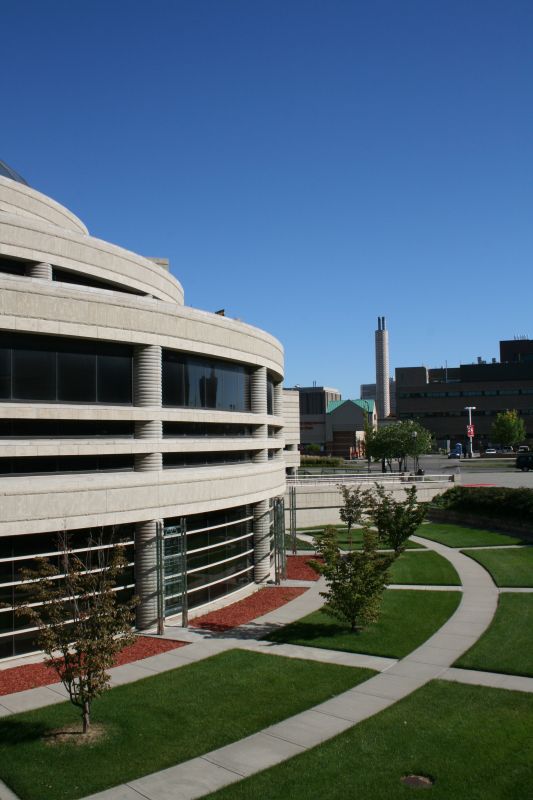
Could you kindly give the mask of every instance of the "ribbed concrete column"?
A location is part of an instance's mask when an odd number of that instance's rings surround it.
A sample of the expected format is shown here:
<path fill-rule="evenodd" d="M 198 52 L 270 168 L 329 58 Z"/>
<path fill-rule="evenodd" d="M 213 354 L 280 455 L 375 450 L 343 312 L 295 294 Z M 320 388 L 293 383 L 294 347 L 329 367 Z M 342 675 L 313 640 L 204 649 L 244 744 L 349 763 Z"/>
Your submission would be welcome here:
<path fill-rule="evenodd" d="M 278 383 L 274 384 L 273 403 L 273 412 L 275 416 L 283 417 L 283 382 Z"/>
<path fill-rule="evenodd" d="M 266 581 L 270 575 L 270 524 L 269 501 L 265 500 L 255 504 L 253 509 L 254 523 L 254 582 L 259 583 Z"/>
<path fill-rule="evenodd" d="M 138 629 L 143 630 L 155 626 L 157 622 L 158 605 L 157 600 L 157 543 L 156 536 L 158 519 L 144 522 L 137 523 L 135 527 L 135 593 L 140 600 L 136 610 L 136 623 Z"/>
<path fill-rule="evenodd" d="M 135 439 L 152 439 L 157 440 L 158 446 L 162 436 L 162 420 L 152 420 L 148 421 L 135 422 Z M 135 464 L 135 470 L 140 471 L 154 471 L 162 469 L 162 452 L 135 454 L 134 460 Z"/>
<path fill-rule="evenodd" d="M 267 372 L 265 367 L 259 367 L 251 374 L 251 411 L 256 414 L 267 415 Z M 254 426 L 252 437 L 257 438 L 266 439 L 268 432 L 267 424 Z M 263 449 L 255 452 L 252 459 L 254 463 L 263 463 L 268 461 L 268 449 Z"/>
<path fill-rule="evenodd" d="M 161 370 L 161 347 L 156 345 L 140 345 L 135 347 L 134 364 L 134 402 L 136 406 L 160 408 L 162 399 Z M 162 424 L 161 420 L 136 421 L 135 428 L 135 438 L 161 440 L 162 436 Z M 150 453 L 136 454 L 134 459 L 136 471 L 157 471 L 162 469 L 162 452 L 152 452 Z"/>
<path fill-rule="evenodd" d="M 143 453 L 134 455 L 134 467 L 136 471 L 157 471 L 162 470 L 163 466 L 162 459 L 162 453 L 158 452 L 154 453 Z"/>
<path fill-rule="evenodd" d="M 137 406 L 152 406 L 161 407 L 162 398 L 161 375 L 161 366 L 162 350 L 161 346 L 155 345 L 139 345 L 135 347 L 134 364 L 134 404 Z"/>
<path fill-rule="evenodd" d="M 34 264 L 27 264 L 25 269 L 25 273 L 27 277 L 43 279 L 48 280 L 52 280 L 52 266 L 47 263 L 38 263 Z"/>

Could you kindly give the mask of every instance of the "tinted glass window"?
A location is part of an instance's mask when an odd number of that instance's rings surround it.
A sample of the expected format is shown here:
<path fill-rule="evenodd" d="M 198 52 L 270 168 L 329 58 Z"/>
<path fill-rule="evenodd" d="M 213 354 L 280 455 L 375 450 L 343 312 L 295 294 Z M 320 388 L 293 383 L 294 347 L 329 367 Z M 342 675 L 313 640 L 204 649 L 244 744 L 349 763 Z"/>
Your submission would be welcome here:
<path fill-rule="evenodd" d="M 269 376 L 267 379 L 267 414 L 272 416 L 274 405 L 274 385 L 272 380 Z"/>
<path fill-rule="evenodd" d="M 196 359 L 190 359 L 185 365 L 185 404 L 189 407 L 204 408 L 205 386 L 204 364 Z"/>
<path fill-rule="evenodd" d="M 132 347 L 107 343 L 28 334 L 14 334 L 0 333 L 0 399 L 58 402 L 96 402 L 132 404 Z"/>
<path fill-rule="evenodd" d="M 58 400 L 68 402 L 82 402 L 94 403 L 96 399 L 96 354 L 84 352 L 81 347 L 77 351 L 69 352 L 59 352 L 57 365 L 58 375 Z"/>
<path fill-rule="evenodd" d="M 130 454 L 123 455 L 66 456 L 26 457 L 0 458 L 0 475 L 21 475 L 26 474 L 84 472 L 109 471 L 128 471 L 134 468 L 134 457 Z"/>
<path fill-rule="evenodd" d="M 178 406 L 185 406 L 184 375 L 184 365 L 180 354 L 167 352 L 162 363 L 162 379 L 163 405 Z"/>
<path fill-rule="evenodd" d="M 163 351 L 163 405 L 226 410 L 246 411 L 250 409 L 250 388 L 249 369 L 243 365 L 235 364 L 216 359 L 206 359 L 168 351 Z"/>
<path fill-rule="evenodd" d="M 0 437 L 5 438 L 11 437 L 16 438 L 77 438 L 100 437 L 132 437 L 134 433 L 134 424 L 128 421 L 86 420 L 15 419 L 0 419 Z"/>
<path fill-rule="evenodd" d="M 214 409 L 217 408 L 217 394 L 222 387 L 223 379 L 223 374 L 222 370 L 216 371 L 213 363 L 210 367 L 204 367 L 204 374 L 202 378 L 203 386 L 203 392 L 204 404 L 206 408 Z"/>
<path fill-rule="evenodd" d="M 35 341 L 29 348 L 13 349 L 13 359 L 12 363 L 13 375 L 13 399 L 21 399 L 49 401 L 56 401 L 56 353 L 48 350 L 45 344 Z"/>
<path fill-rule="evenodd" d="M 125 353 L 121 347 L 103 354 L 99 354 L 97 360 L 97 399 L 100 403 L 123 404 L 130 404 L 132 400 L 132 360 L 130 355 Z"/>
<path fill-rule="evenodd" d="M 0 348 L 0 399 L 9 399 L 11 396 L 11 350 L 7 348 Z"/>
<path fill-rule="evenodd" d="M 0 257 L 0 272 L 9 274 L 20 275 L 25 275 L 26 262 L 13 260 Z"/>
<path fill-rule="evenodd" d="M 223 409 L 238 410 L 239 406 L 239 398 L 242 392 L 242 388 L 240 380 L 242 375 L 239 367 L 230 365 L 225 365 L 220 368 L 221 382 L 219 397 L 218 408 Z"/>
<path fill-rule="evenodd" d="M 249 461 L 251 457 L 249 452 L 245 451 L 226 451 L 222 452 L 208 452 L 186 453 L 163 453 L 163 468 L 186 467 L 227 464 L 238 463 L 244 461 Z"/>
<path fill-rule="evenodd" d="M 188 436 L 195 437 L 231 437 L 252 436 L 252 427 L 250 426 L 226 423 L 211 423 L 163 422 L 163 436 L 168 437 Z M 1 430 L 1 420 L 0 422 L 0 432 Z"/>

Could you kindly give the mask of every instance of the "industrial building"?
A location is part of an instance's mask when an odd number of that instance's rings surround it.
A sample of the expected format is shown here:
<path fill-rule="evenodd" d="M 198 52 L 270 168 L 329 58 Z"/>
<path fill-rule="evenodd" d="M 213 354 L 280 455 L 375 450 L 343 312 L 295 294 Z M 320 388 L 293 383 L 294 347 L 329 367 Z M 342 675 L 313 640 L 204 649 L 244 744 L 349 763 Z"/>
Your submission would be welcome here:
<path fill-rule="evenodd" d="M 468 417 L 465 406 L 476 407 L 471 416 L 474 427 L 474 449 L 483 449 L 492 444 L 491 427 L 497 414 L 506 410 L 516 409 L 524 421 L 528 438 L 533 438 L 533 341 L 528 339 L 500 341 L 500 361 L 494 358 L 488 363 L 479 357 L 474 364 L 463 364 L 458 367 L 431 369 L 422 366 L 396 368 L 397 412 L 399 420 L 416 419 L 432 432 L 441 446 L 446 446 L 447 442 L 467 442 L 466 428 Z"/>

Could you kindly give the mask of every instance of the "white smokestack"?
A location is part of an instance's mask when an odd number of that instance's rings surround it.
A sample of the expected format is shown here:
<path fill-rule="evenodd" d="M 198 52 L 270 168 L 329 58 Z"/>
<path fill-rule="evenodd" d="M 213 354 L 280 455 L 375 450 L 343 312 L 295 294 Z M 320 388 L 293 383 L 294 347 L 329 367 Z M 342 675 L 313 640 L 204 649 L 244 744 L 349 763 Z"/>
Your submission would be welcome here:
<path fill-rule="evenodd" d="M 378 419 L 384 419 L 390 415 L 390 396 L 389 373 L 389 355 L 388 334 L 385 323 L 385 317 L 378 317 L 378 328 L 375 332 L 376 375 L 376 400 Z"/>

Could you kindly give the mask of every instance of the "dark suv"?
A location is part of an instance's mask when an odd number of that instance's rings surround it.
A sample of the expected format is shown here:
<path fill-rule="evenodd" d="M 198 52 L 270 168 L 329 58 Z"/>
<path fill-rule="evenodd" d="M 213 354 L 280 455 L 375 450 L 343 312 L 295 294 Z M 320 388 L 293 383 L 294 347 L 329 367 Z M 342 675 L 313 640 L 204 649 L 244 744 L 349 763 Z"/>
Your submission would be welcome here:
<path fill-rule="evenodd" d="M 516 468 L 520 469 L 523 471 L 528 471 L 533 468 L 533 453 L 522 453 L 517 456 L 516 461 Z"/>

